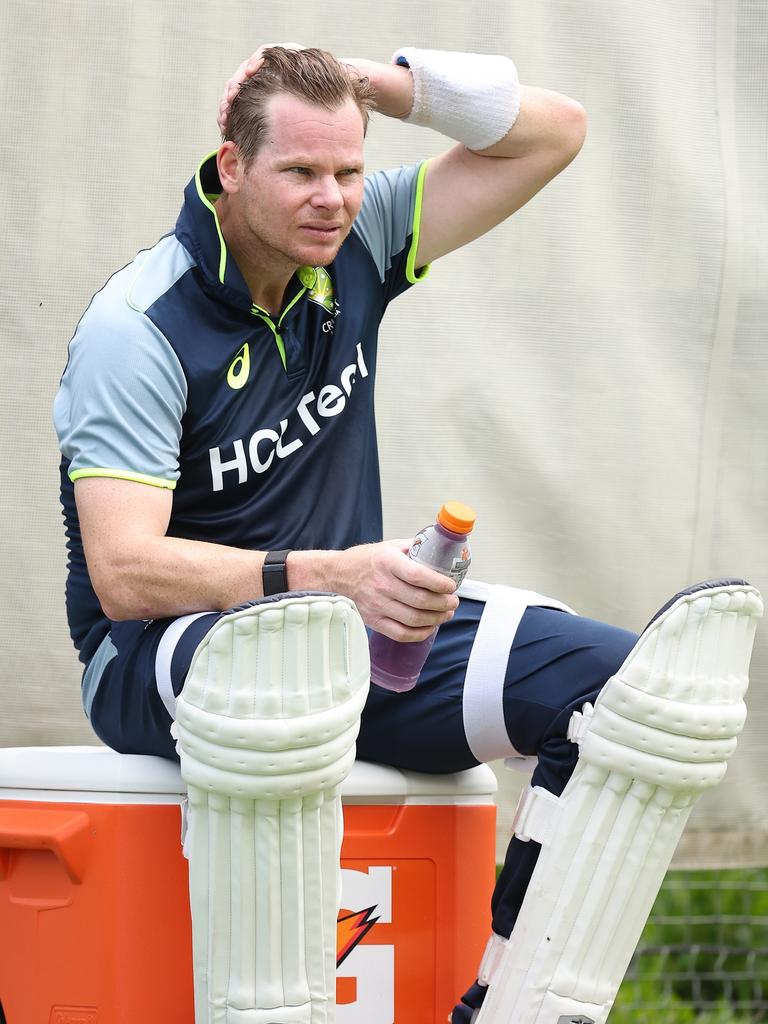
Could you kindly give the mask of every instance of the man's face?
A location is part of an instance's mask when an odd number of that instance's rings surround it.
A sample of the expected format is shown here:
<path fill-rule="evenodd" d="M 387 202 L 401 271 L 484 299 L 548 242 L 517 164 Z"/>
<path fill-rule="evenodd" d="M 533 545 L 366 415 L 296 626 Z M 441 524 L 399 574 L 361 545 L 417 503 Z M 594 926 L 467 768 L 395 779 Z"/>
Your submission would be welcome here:
<path fill-rule="evenodd" d="M 333 260 L 359 212 L 363 196 L 363 121 L 359 110 L 351 99 L 333 113 L 287 94 L 277 94 L 267 101 L 269 132 L 240 183 L 237 206 L 246 230 L 246 241 L 280 254 L 295 265 L 325 266 Z"/>

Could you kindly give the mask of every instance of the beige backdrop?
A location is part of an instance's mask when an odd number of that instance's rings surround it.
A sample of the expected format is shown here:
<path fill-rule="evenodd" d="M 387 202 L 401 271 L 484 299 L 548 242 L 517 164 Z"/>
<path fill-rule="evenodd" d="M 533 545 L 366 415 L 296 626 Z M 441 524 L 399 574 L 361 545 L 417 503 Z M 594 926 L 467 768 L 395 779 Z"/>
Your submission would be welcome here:
<path fill-rule="evenodd" d="M 2 393 L 4 557 L 0 745 L 93 742 L 78 702 L 79 667 L 70 648 L 63 613 L 64 551 L 58 504 L 58 457 L 50 410 L 72 331 L 89 298 L 110 273 L 173 226 L 184 186 L 201 155 L 216 146 L 215 114 L 221 86 L 238 62 L 259 43 L 289 39 L 382 60 L 403 43 L 510 54 L 526 82 L 566 92 L 584 103 L 590 116 L 590 135 L 579 160 L 525 210 L 484 239 L 435 265 L 428 281 L 394 304 L 382 335 L 378 405 L 388 535 L 408 535 L 432 518 L 441 500 L 457 496 L 478 508 L 473 575 L 547 591 L 591 615 L 637 629 L 667 596 L 698 577 L 741 574 L 768 592 L 768 430 L 767 413 L 768 128 L 767 101 L 768 9 L 762 0 L 492 0 L 481 7 L 453 1 L 296 5 L 278 2 L 143 0 L 3 0 L 0 10 L 0 90 L 2 105 Z M 768 761 L 762 740 L 768 728 L 768 629 L 763 629 L 754 661 L 750 721 L 725 785 L 704 801 L 694 821 L 707 843 L 691 840 L 683 858 L 768 863 Z M 376 118 L 367 152 L 371 168 L 408 162 L 438 152 L 446 144 L 434 134 Z M 502 827 L 517 779 L 503 772 Z"/>

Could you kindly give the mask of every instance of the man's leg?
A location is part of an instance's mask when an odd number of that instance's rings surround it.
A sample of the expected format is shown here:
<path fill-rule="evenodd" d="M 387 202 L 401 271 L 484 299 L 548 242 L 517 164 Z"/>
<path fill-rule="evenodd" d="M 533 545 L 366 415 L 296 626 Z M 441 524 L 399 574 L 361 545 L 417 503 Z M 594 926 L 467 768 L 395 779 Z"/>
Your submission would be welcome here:
<path fill-rule="evenodd" d="M 464 699 L 466 667 L 486 604 L 480 601 L 463 599 L 453 619 L 441 627 L 417 687 L 405 694 L 392 694 L 373 685 L 363 715 L 357 753 L 360 758 L 425 772 L 454 772 L 473 767 L 482 759 L 505 758 L 517 754 L 539 758 L 531 782 L 559 796 L 574 770 L 579 749 L 566 738 L 572 713 L 595 699 L 610 676 L 617 670 L 638 640 L 635 633 L 548 607 L 528 606 L 513 636 L 507 636 L 505 664 L 497 667 L 503 674 L 503 704 L 498 707 L 500 722 L 488 721 L 488 731 L 496 737 L 497 748 L 472 751 L 467 738 Z M 493 931 L 500 936 L 509 937 L 518 914 L 540 850 L 539 844 L 512 838 L 492 897 Z M 485 988 L 474 984 L 454 1012 L 455 1024 L 467 1023 L 485 995 Z"/>
<path fill-rule="evenodd" d="M 476 1024 L 605 1023 L 691 810 L 699 795 L 722 779 L 747 714 L 744 702 L 756 622 L 763 610 L 759 594 L 743 581 L 712 581 L 679 594 L 654 617 L 621 667 L 603 688 L 594 706 L 574 718 L 571 734 L 581 749 L 576 769 L 560 799 L 538 789 L 526 791 L 516 814 L 515 833 L 543 846 L 510 939 L 492 938 L 480 972 L 489 987 Z"/>
<path fill-rule="evenodd" d="M 192 616 L 114 637 L 121 651 L 113 657 L 91 702 L 101 736 L 119 749 L 168 754 L 163 732 L 170 727 L 172 714 L 190 806 L 185 851 L 189 859 L 195 981 L 195 1003 L 197 1024 L 323 1024 L 332 1017 L 335 991 L 335 937 L 339 895 L 339 852 L 342 835 L 340 785 L 352 764 L 360 714 L 368 686 L 367 640 L 362 622 L 350 600 L 332 595 L 296 595 L 258 602 L 222 615 Z M 148 674 L 140 680 L 134 674 L 140 667 Z"/>
<path fill-rule="evenodd" d="M 758 593 L 744 583 L 709 583 L 680 595 L 656 616 L 597 698 L 594 714 L 571 715 L 573 704 L 563 706 L 540 750 L 539 773 L 518 812 L 516 831 L 494 899 L 494 934 L 481 970 L 482 981 L 472 986 L 452 1015 L 455 1024 L 476 1020 L 478 1024 L 537 1024 L 578 1019 L 603 1024 L 697 793 L 721 778 L 744 718 L 743 697 L 756 620 L 763 610 Z M 559 800 L 558 776 L 571 771 L 577 748 L 567 737 L 581 744 L 578 767 Z M 524 640 L 525 614 L 509 660 Z M 572 749 L 570 759 L 556 752 L 566 743 Z M 522 737 L 514 742 L 520 752 L 529 753 Z M 566 663 L 561 665 L 563 685 L 568 686 Z M 517 685 L 507 674 L 505 693 Z M 585 692 L 577 703 L 594 699 Z"/>

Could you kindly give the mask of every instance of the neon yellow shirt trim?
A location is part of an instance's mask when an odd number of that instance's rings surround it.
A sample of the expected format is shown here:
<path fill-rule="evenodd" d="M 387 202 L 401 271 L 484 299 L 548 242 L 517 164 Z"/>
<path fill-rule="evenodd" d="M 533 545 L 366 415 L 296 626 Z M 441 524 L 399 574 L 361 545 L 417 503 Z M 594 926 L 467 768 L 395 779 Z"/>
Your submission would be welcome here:
<path fill-rule="evenodd" d="M 415 263 L 419 244 L 424 185 L 427 168 L 431 160 L 422 162 L 417 175 L 413 224 L 412 241 L 406 263 L 406 277 L 410 284 L 416 284 L 427 276 L 430 267 L 429 263 L 417 269 Z"/>
<path fill-rule="evenodd" d="M 127 480 L 166 489 L 174 490 L 176 486 L 176 481 L 156 477 L 148 475 L 115 469 L 101 468 L 90 468 L 75 471 L 68 476 L 73 483 L 78 479 L 90 477 L 97 477 Z"/>

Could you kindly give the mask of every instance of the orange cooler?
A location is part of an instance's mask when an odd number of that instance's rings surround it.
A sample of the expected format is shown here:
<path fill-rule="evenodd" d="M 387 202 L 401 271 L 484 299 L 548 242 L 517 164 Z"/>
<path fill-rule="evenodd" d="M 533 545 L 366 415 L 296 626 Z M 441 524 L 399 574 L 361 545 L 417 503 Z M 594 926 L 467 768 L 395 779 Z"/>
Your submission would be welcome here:
<path fill-rule="evenodd" d="M 176 765 L 158 758 L 120 754 L 100 747 L 0 748 L 0 1024 L 194 1024 L 187 869 L 180 847 L 180 810 L 185 791 Z M 457 998 L 473 980 L 490 930 L 489 902 L 494 879 L 495 777 L 485 766 L 455 775 L 424 775 L 358 762 L 344 785 L 345 835 L 342 851 L 342 904 L 338 926 L 337 1021 L 341 1024 L 442 1024 Z"/>

